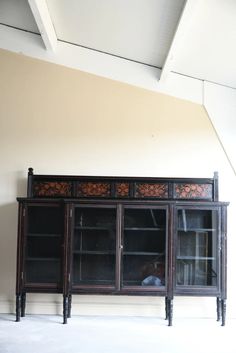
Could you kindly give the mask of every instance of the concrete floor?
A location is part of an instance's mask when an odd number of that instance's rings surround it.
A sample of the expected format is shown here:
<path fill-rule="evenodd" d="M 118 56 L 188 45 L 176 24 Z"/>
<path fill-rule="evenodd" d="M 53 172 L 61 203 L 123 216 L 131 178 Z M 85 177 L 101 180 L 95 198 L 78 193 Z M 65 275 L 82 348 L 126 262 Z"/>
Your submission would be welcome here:
<path fill-rule="evenodd" d="M 68 325 L 62 325 L 62 316 L 34 315 L 28 315 L 17 324 L 13 315 L 0 314 L 0 353 L 120 353 L 147 353 L 145 352 L 165 353 L 236 353 L 236 346 L 234 337 L 236 330 L 236 320 L 227 320 L 226 326 L 222 327 L 213 319 L 186 318 L 178 319 L 174 319 L 174 327 L 168 327 L 165 320 L 158 318 L 139 317 L 83 316 L 75 316 L 70 319 Z"/>

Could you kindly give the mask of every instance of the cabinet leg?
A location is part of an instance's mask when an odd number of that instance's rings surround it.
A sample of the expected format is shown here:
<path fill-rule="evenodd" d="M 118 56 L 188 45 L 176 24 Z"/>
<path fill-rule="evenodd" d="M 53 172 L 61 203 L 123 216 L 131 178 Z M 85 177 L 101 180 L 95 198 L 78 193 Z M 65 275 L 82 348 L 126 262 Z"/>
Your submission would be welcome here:
<path fill-rule="evenodd" d="M 21 294 L 17 294 L 16 297 L 16 322 L 19 322 L 20 321 L 20 317 L 21 301 Z"/>
<path fill-rule="evenodd" d="M 64 295 L 63 298 L 63 324 L 67 324 L 68 312 L 68 296 Z"/>
<path fill-rule="evenodd" d="M 25 313 L 26 301 L 26 293 L 22 293 L 21 300 L 21 317 L 25 317 Z"/>
<path fill-rule="evenodd" d="M 220 321 L 221 317 L 221 298 L 217 297 L 216 301 L 217 307 L 217 321 Z"/>
<path fill-rule="evenodd" d="M 70 294 L 68 298 L 68 318 L 71 318 L 71 313 L 72 299 L 72 295 Z"/>
<path fill-rule="evenodd" d="M 222 320 L 222 324 L 220 325 L 225 326 L 226 310 L 226 301 L 227 300 L 223 299 L 221 301 L 221 306 Z"/>
<path fill-rule="evenodd" d="M 172 299 L 168 299 L 168 317 L 169 321 L 168 322 L 168 326 L 172 326 L 173 314 L 173 301 Z"/>
<path fill-rule="evenodd" d="M 165 297 L 165 320 L 167 320 L 169 315 L 168 304 L 168 297 Z"/>

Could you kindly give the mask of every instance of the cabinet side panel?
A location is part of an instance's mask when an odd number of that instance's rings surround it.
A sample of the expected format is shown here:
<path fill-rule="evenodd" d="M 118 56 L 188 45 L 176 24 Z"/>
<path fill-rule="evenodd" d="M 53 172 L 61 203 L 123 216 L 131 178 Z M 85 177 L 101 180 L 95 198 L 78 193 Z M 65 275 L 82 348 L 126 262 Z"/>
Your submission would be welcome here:
<path fill-rule="evenodd" d="M 23 230 L 24 216 L 24 208 L 22 203 L 19 203 L 18 214 L 18 228 L 17 247 L 17 255 L 16 274 L 16 294 L 18 294 L 21 292 L 22 282 L 22 274 L 21 276 L 23 269 L 22 270 L 23 254 L 23 238 L 24 234 Z"/>

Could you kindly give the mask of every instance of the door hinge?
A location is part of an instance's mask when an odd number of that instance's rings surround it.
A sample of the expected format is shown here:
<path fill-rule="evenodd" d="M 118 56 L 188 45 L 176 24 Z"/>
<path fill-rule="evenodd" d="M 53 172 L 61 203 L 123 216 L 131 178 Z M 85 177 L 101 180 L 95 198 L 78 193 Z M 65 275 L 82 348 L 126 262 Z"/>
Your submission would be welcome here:
<path fill-rule="evenodd" d="M 69 214 L 70 218 L 72 218 L 72 209 L 70 209 L 70 213 Z"/>
<path fill-rule="evenodd" d="M 23 282 L 24 276 L 24 274 L 22 270 L 21 275 L 21 279 Z"/>
<path fill-rule="evenodd" d="M 25 207 L 23 210 L 23 217 L 25 217 L 26 213 Z"/>
<path fill-rule="evenodd" d="M 70 280 L 71 276 L 69 272 L 68 277 L 68 281 L 70 284 Z"/>

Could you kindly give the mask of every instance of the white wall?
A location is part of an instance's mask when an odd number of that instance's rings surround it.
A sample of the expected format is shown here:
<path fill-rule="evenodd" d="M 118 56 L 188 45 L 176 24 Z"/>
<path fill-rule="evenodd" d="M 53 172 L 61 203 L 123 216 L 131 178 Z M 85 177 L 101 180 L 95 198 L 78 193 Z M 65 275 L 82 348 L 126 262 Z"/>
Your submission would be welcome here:
<path fill-rule="evenodd" d="M 204 105 L 208 114 L 211 118 L 213 124 L 225 150 L 236 174 L 236 152 L 235 154 L 236 146 L 236 89 L 234 89 L 220 85 L 215 84 L 208 82 L 204 82 Z"/>
<path fill-rule="evenodd" d="M 235 226 L 235 198 L 234 190 L 235 176 L 205 110 L 199 105 L 81 72 L 0 50 L 0 68 L 1 72 L 0 89 L 0 257 L 0 312 L 14 311 L 16 251 L 17 209 L 16 196 L 26 196 L 26 177 L 28 166 L 34 167 L 36 173 L 88 175 L 164 176 L 212 177 L 214 171 L 218 170 L 220 175 L 220 200 L 231 201 L 229 212 L 229 307 L 228 316 L 236 315 L 236 310 L 233 301 L 236 293 L 234 275 L 235 260 L 234 251 L 236 241 L 233 230 Z M 163 298 L 144 298 L 75 296 L 74 312 L 86 314 L 123 314 L 150 315 L 163 314 Z M 176 314 L 189 315 L 215 316 L 215 300 L 207 298 L 188 299 L 176 298 Z M 28 312 L 61 312 L 61 307 L 54 303 L 62 300 L 58 296 L 34 294 L 29 297 Z"/>

